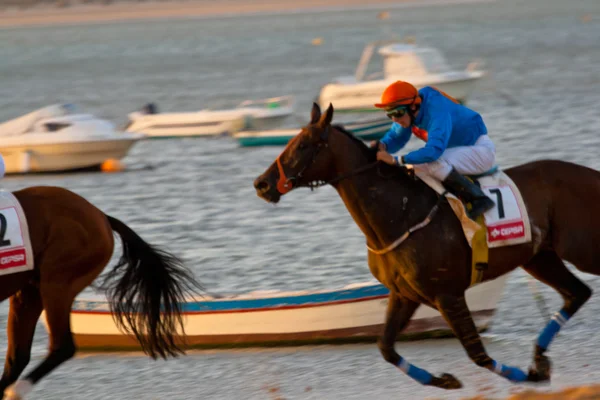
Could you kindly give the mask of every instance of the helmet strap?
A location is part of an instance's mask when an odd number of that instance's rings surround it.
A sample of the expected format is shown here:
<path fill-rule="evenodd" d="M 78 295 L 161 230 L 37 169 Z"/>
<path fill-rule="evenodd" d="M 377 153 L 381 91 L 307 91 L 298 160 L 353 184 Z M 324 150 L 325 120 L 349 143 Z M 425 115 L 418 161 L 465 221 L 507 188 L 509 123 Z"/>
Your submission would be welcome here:
<path fill-rule="evenodd" d="M 410 125 L 413 126 L 416 118 L 415 112 L 419 110 L 420 108 L 420 107 L 414 104 L 411 104 L 411 105 L 407 107 L 408 114 L 410 118 Z M 413 107 L 415 107 L 415 109 L 413 112 Z"/>

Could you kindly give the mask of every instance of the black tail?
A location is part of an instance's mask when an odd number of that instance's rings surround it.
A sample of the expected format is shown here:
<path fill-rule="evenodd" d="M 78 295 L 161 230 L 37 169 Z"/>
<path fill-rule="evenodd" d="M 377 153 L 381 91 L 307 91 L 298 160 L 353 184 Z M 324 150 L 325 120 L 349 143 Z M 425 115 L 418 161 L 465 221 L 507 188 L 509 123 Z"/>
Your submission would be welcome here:
<path fill-rule="evenodd" d="M 191 273 L 176 256 L 154 247 L 146 242 L 124 223 L 107 215 L 108 220 L 113 230 L 119 234 L 122 240 L 123 253 L 117 265 L 104 279 L 102 286 L 106 290 L 114 319 L 118 327 L 128 333 L 134 334 L 145 352 L 153 358 L 175 356 L 184 352 L 175 339 L 178 334 L 184 335 L 181 303 L 185 302 L 186 294 L 192 295 L 199 293 L 202 289 Z"/>

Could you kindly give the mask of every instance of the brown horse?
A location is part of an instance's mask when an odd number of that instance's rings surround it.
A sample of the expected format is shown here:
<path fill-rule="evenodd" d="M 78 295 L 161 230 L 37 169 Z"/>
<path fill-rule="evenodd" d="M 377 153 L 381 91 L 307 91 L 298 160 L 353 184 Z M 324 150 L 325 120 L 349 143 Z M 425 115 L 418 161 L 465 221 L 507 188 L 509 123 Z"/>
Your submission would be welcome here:
<path fill-rule="evenodd" d="M 550 361 L 544 354 L 559 329 L 591 297 L 591 290 L 568 270 L 562 260 L 567 260 L 584 272 L 600 275 L 600 252 L 595 249 L 600 240 L 600 173 L 586 167 L 559 161 L 539 161 L 515 167 L 505 171 L 520 188 L 529 213 L 533 240 L 527 244 L 490 249 L 488 269 L 483 272 L 483 280 L 491 280 L 521 266 L 530 274 L 558 291 L 564 300 L 564 306 L 541 332 L 536 344 L 532 366 L 527 373 L 518 368 L 502 365 L 487 354 L 465 301 L 465 292 L 471 280 L 471 251 L 460 225 L 449 204 L 433 190 L 405 169 L 375 162 L 375 152 L 341 127 L 331 125 L 333 110 L 331 104 L 324 115 L 315 103 L 312 110 L 311 121 L 288 145 L 276 160 L 254 183 L 258 196 L 276 204 L 284 193 L 296 188 L 330 184 L 336 189 L 355 221 L 366 237 L 368 247 L 377 251 L 369 251 L 368 260 L 371 273 L 390 290 L 386 321 L 379 347 L 384 358 L 422 384 L 448 389 L 460 388 L 463 384 L 450 374 L 435 376 L 410 364 L 394 350 L 396 336 L 407 324 L 420 303 L 439 310 L 463 346 L 472 361 L 514 382 L 537 382 L 550 380 Z M 375 254 L 404 235 L 408 236 L 404 242 L 393 250 L 381 255 Z M 424 220 L 437 205 L 438 210 L 427 227 L 413 230 Z"/>
<path fill-rule="evenodd" d="M 22 206 L 28 222 L 35 262 L 34 270 L 0 276 L 0 301 L 11 296 L 8 320 L 8 347 L 4 371 L 0 383 L 0 399 L 5 392 L 8 399 L 21 399 L 39 380 L 75 354 L 76 348 L 70 327 L 70 311 L 75 297 L 95 280 L 110 260 L 114 249 L 113 231 L 118 233 L 122 239 L 123 253 L 116 267 L 107 274 L 102 286 L 106 289 L 115 319 L 121 328 L 135 335 L 146 353 L 153 358 L 175 356 L 182 352 L 175 336 L 183 331 L 180 303 L 189 294 L 197 293 L 200 287 L 191 274 L 176 257 L 147 243 L 122 222 L 105 214 L 83 198 L 74 193 L 60 187 L 31 187 L 14 193 Z M 22 380 L 17 380 L 29 361 L 35 327 L 43 309 L 45 311 L 49 333 L 49 352 L 46 358 Z"/>

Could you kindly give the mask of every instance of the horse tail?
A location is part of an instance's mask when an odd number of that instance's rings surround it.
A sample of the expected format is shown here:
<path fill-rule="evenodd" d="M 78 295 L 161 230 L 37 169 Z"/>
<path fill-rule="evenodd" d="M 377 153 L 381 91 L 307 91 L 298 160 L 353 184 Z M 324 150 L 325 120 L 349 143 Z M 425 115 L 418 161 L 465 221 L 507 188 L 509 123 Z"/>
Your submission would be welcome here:
<path fill-rule="evenodd" d="M 113 270 L 107 273 L 101 287 L 106 291 L 113 317 L 118 327 L 126 333 L 135 335 L 144 352 L 154 359 L 158 357 L 166 358 L 170 356 L 174 357 L 185 352 L 176 341 L 177 334 L 185 337 L 182 313 L 182 307 L 187 295 L 197 294 L 203 289 L 179 258 L 146 242 L 128 226 L 117 219 L 106 215 L 111 227 L 122 239 L 122 256 Z"/>

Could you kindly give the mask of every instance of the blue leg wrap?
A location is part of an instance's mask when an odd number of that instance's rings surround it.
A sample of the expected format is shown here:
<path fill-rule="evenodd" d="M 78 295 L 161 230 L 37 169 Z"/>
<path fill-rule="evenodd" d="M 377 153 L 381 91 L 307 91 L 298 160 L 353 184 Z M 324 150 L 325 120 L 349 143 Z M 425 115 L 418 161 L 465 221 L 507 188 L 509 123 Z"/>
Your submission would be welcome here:
<path fill-rule="evenodd" d="M 428 371 L 419 368 L 407 362 L 404 358 L 400 357 L 400 361 L 398 362 L 397 367 L 404 372 L 410 377 L 422 384 L 427 385 L 432 381 L 433 377 Z"/>
<path fill-rule="evenodd" d="M 540 334 L 538 338 L 537 344 L 543 349 L 547 349 L 552 341 L 559 331 L 564 324 L 569 320 L 570 316 L 563 310 L 562 310 L 555 314 Z"/>
<path fill-rule="evenodd" d="M 524 372 L 518 368 L 514 367 L 506 366 L 502 364 L 498 363 L 494 360 L 493 363 L 493 372 L 508 379 L 513 382 L 523 382 L 527 381 L 528 375 Z"/>

